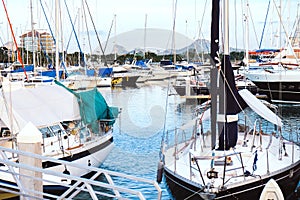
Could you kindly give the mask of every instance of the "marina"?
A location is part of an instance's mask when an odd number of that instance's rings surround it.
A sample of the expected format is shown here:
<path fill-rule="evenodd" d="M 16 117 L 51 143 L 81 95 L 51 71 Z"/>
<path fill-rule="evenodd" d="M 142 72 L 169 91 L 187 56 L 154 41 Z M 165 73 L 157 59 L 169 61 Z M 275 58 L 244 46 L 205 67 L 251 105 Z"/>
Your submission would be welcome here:
<path fill-rule="evenodd" d="M 196 2 L 185 15 L 189 16 L 193 13 L 193 22 L 201 15 L 201 23 L 182 22 L 185 6 L 176 0 L 172 2 L 171 17 L 172 30 L 148 28 L 148 14 L 144 19 L 144 28 L 117 34 L 118 27 L 125 27 L 124 19 L 132 14 L 122 1 L 117 4 L 127 12 L 126 17 L 113 15 L 108 33 L 102 30 L 103 26 L 99 16 L 113 8 L 99 9 L 98 3 L 92 0 L 72 1 L 61 1 L 28 0 L 27 25 L 23 24 L 17 30 L 15 14 L 20 5 L 2 0 L 4 22 L 0 21 L 0 26 L 6 26 L 8 32 L 1 31 L 0 68 L 0 199 L 7 200 L 48 199 L 109 199 L 206 200 L 221 199 L 300 200 L 300 91 L 297 75 L 300 67 L 298 60 L 300 31 L 299 15 L 287 9 L 295 10 L 294 3 L 271 1 L 267 4 L 259 50 L 255 45 L 258 40 L 250 39 L 256 31 L 250 32 L 249 21 L 260 17 L 252 16 L 250 5 L 265 5 L 257 1 L 234 3 L 227 0 L 212 0 L 200 5 Z M 262 48 L 264 33 L 278 41 L 270 48 Z M 270 20 L 278 19 L 277 29 L 268 34 Z M 189 23 L 193 26 L 194 37 L 190 32 Z M 165 21 L 166 14 L 155 22 Z M 237 23 L 238 15 L 242 16 L 242 23 Z M 294 26 L 286 26 L 294 20 Z M 238 3 L 244 9 L 237 9 Z M 190 6 L 191 2 L 185 2 L 186 6 Z M 107 40 L 102 41 L 104 33 Z M 238 42 L 244 44 L 238 48 Z M 112 2 L 105 2 L 108 7 Z M 135 25 L 142 17 L 135 20 Z M 68 49 L 73 44 L 73 50 Z"/>
<path fill-rule="evenodd" d="M 159 159 L 159 154 L 162 136 L 164 131 L 164 125 L 166 130 L 173 130 L 189 123 L 194 118 L 191 114 L 198 105 L 194 103 L 193 104 L 187 103 L 185 99 L 176 94 L 172 88 L 168 87 L 170 81 L 166 80 L 144 84 L 139 84 L 138 87 L 132 87 L 100 88 L 98 89 L 110 105 L 118 106 L 122 111 L 114 126 L 114 147 L 100 167 L 102 170 L 111 170 L 115 172 L 155 181 L 157 173 L 157 163 Z M 299 132 L 292 132 L 291 127 L 295 130 L 299 127 L 300 107 L 297 105 L 281 105 L 281 110 L 284 122 L 288 124 L 283 129 L 284 136 L 299 141 L 300 139 Z M 138 191 L 142 192 L 146 199 L 156 199 L 156 189 L 147 184 L 143 184 L 137 185 L 135 181 L 118 178 L 113 181 L 125 188 L 133 188 Z M 162 199 L 170 199 L 172 198 L 164 179 L 159 185 L 162 191 Z M 255 119 L 256 115 L 249 110 L 249 116 Z M 84 198 L 91 197 L 87 194 L 81 194 Z M 108 199 L 100 195 L 99 199 Z M 166 109 L 166 99 L 168 99 L 168 105 Z M 129 193 L 127 197 L 132 197 Z"/>

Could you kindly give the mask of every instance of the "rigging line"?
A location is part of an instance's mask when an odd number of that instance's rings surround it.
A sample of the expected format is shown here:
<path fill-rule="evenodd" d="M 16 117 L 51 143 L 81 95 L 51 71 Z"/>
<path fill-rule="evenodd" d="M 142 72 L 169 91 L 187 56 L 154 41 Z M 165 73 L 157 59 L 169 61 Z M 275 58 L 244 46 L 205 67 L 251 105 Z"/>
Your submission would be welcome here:
<path fill-rule="evenodd" d="M 1 29 L 1 31 L 0 40 L 3 47 L 4 45 L 3 40 L 1 36 L 2 35 L 4 35 L 2 31 Z"/>
<path fill-rule="evenodd" d="M 280 11 L 276 5 L 275 0 L 273 0 L 273 2 L 275 6 L 275 8 L 279 17 L 280 23 L 281 24 L 280 28 L 282 27 L 284 31 L 285 37 L 286 35 L 287 42 L 289 47 L 293 49 L 292 50 L 293 56 L 295 56 L 297 64 L 298 62 L 299 64 L 299 59 L 292 47 L 292 45 L 288 35 L 288 33 L 284 24 L 282 20 L 282 15 L 281 17 Z"/>
<path fill-rule="evenodd" d="M 236 0 L 234 2 L 235 16 L 235 20 L 234 18 L 235 22 L 235 48 L 237 52 L 237 5 Z"/>
<path fill-rule="evenodd" d="M 299 12 L 299 6 L 298 4 L 297 12 L 296 21 L 295 19 L 294 23 L 292 27 L 292 30 L 296 30 L 294 31 L 295 32 L 291 31 L 290 36 L 291 39 L 292 37 L 292 43 L 295 43 L 297 38 L 300 38 L 296 36 L 300 35 L 299 34 L 299 29 L 300 19 L 298 14 Z"/>
<path fill-rule="evenodd" d="M 17 57 L 22 66 L 22 68 L 24 71 L 25 77 L 26 75 L 26 80 L 29 81 L 28 76 L 25 69 L 23 61 L 21 56 L 20 51 L 18 47 L 18 44 L 17 44 L 15 36 L 13 30 L 12 25 L 9 18 L 6 6 L 5 5 L 4 0 L 2 0 L 3 5 L 6 15 L 9 25 L 13 38 L 17 53 Z"/>
<path fill-rule="evenodd" d="M 201 20 L 200 26 L 199 29 L 198 37 L 199 39 L 202 32 L 202 28 L 204 20 L 205 12 L 207 9 L 206 10 L 207 1 L 208 0 L 206 0 L 204 6 L 203 14 Z"/>
<path fill-rule="evenodd" d="M 270 7 L 270 0 L 269 0 L 267 12 L 265 18 L 265 20 L 262 33 L 261 38 L 259 45 L 259 49 L 261 49 L 261 45 L 263 40 L 264 33 L 266 25 L 268 15 Z"/>
<path fill-rule="evenodd" d="M 52 64 L 52 60 L 51 59 L 47 53 L 46 49 L 43 44 L 41 39 L 40 42 L 39 41 L 42 50 L 48 62 L 50 61 L 50 64 Z"/>
<path fill-rule="evenodd" d="M 72 37 L 72 32 L 71 30 L 68 42 L 66 47 L 66 51 L 68 51 L 68 47 L 69 48 Z M 79 15 L 76 15 L 73 23 L 75 24 L 77 21 L 77 16 Z"/>
<path fill-rule="evenodd" d="M 110 28 L 107 38 L 104 49 L 104 53 L 105 52 L 107 47 L 108 41 L 109 40 L 112 29 L 114 22 L 114 18 L 113 18 Z"/>
<path fill-rule="evenodd" d="M 84 5 L 84 1 L 82 0 L 83 11 L 84 15 L 85 23 L 87 32 L 88 40 L 90 49 L 90 53 L 92 56 L 92 51 L 90 38 L 89 31 L 87 23 L 87 20 L 86 13 Z"/>
<path fill-rule="evenodd" d="M 254 32 L 256 43 L 259 44 L 258 39 L 257 33 L 255 28 L 255 24 L 253 19 L 251 9 L 250 10 L 249 8 L 250 17 L 252 24 Z M 248 7 L 250 8 L 250 6 Z"/>
<path fill-rule="evenodd" d="M 242 27 L 242 29 L 243 43 L 242 41 L 244 49 L 246 49 L 245 39 L 244 36 L 246 35 L 245 32 L 246 27 L 245 29 L 245 22 L 244 24 L 245 20 L 242 18 L 241 17 L 241 21 L 240 23 Z M 244 16 L 245 16 L 244 4 L 243 0 L 240 0 L 241 9 L 243 17 Z M 246 50 L 244 53 L 244 57 L 246 57 Z"/>
<path fill-rule="evenodd" d="M 8 104 L 8 101 L 3 89 L 3 88 L 1 89 L 2 97 L 4 102 L 5 108 L 7 112 L 6 112 L 8 116 L 7 116 L 9 120 L 10 125 L 11 127 L 10 126 L 10 130 L 13 136 L 14 134 L 14 125 L 13 121 L 15 121 L 17 127 L 20 128 L 19 121 L 17 120 L 15 115 L 13 115 L 12 106 L 8 106 L 9 104 L 12 105 L 12 101 L 11 92 L 9 92 L 10 98 L 9 97 L 10 101 Z M 11 89 L 11 83 L 9 83 L 10 91 Z"/>
<path fill-rule="evenodd" d="M 200 195 L 198 194 L 201 192 L 203 192 L 203 187 L 201 188 L 197 191 L 192 190 L 188 187 L 187 187 L 179 182 L 178 182 L 171 177 L 166 175 L 164 175 L 168 177 L 168 179 L 169 179 L 177 185 L 185 189 L 190 191 L 191 193 L 195 193 L 193 194 L 192 194 L 188 197 L 183 200 L 188 200 L 189 198 L 194 196 L 194 194 Z"/>
<path fill-rule="evenodd" d="M 160 161 L 163 161 L 164 163 L 163 152 L 163 148 L 165 139 L 166 129 L 167 114 L 168 112 L 168 101 L 170 89 L 170 80 L 172 79 L 169 79 L 168 82 L 167 92 L 165 104 L 165 109 L 164 124 L 162 137 L 161 144 L 161 149 L 159 153 Z M 169 73 L 170 75 L 170 72 Z"/>
<path fill-rule="evenodd" d="M 43 5 L 41 0 L 40 0 L 40 4 L 42 8 L 43 12 L 44 15 L 48 26 L 54 43 L 56 46 L 56 39 L 52 30 L 51 27 L 50 23 L 47 16 Z M 67 76 L 68 76 L 68 72 L 67 71 L 63 60 L 61 55 L 60 54 L 59 59 L 63 61 L 61 63 L 63 67 Z M 44 53 L 49 60 L 51 61 L 50 63 L 52 64 L 52 61 L 49 56 L 48 57 L 46 50 Z M 40 42 L 41 46 L 43 46 L 42 43 L 43 42 Z"/>
<path fill-rule="evenodd" d="M 44 9 L 44 7 L 41 0 L 40 0 L 40 4 L 42 8 L 42 10 L 46 19 L 46 21 L 50 30 L 50 32 L 52 36 L 54 43 L 55 45 L 56 43 L 56 39 L 55 38 L 52 30 L 48 19 L 46 15 L 46 13 Z"/>
<path fill-rule="evenodd" d="M 85 0 L 86 5 L 89 13 L 90 18 L 94 28 L 94 30 L 96 34 L 97 39 L 101 50 L 102 52 L 102 54 L 104 58 L 104 65 L 107 66 L 107 62 L 104 50 L 103 49 L 99 36 L 95 26 L 95 24 L 92 17 L 87 1 L 88 0 Z"/>
<path fill-rule="evenodd" d="M 77 44 L 80 51 L 81 59 L 82 57 L 83 65 L 85 66 L 86 64 L 83 52 L 82 51 L 78 38 L 76 33 L 74 25 L 72 21 L 70 13 L 67 5 L 66 0 L 64 0 L 67 11 L 72 27 L 72 29 L 74 33 Z"/>

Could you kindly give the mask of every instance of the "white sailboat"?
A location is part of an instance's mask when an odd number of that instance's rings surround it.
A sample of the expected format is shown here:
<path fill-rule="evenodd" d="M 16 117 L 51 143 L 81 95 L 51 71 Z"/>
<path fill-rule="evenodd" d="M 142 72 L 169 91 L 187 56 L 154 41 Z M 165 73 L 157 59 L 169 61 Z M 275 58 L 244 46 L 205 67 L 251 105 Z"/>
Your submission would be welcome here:
<path fill-rule="evenodd" d="M 96 88 L 95 89 L 78 93 L 73 92 L 61 85 L 46 85 L 42 87 L 28 88 L 22 87 L 13 91 L 1 91 L 0 99 L 1 103 L 0 111 L 1 127 L 0 137 L 1 141 L 1 146 L 9 147 L 17 149 L 17 135 L 29 122 L 35 126 L 39 131 L 42 137 L 42 142 L 41 147 L 43 156 L 47 156 L 53 158 L 87 166 L 99 167 L 113 148 L 113 125 L 115 120 L 113 108 L 109 107 L 105 100 Z M 67 173 L 76 176 L 84 176 L 91 173 L 85 169 L 73 168 L 67 168 L 63 165 L 46 161 L 42 161 L 43 168 L 63 173 Z M 61 192 L 58 185 L 53 186 L 48 184 L 44 185 L 44 189 L 52 193 Z M 11 184 L 16 184 L 14 180 L 13 176 L 8 176 L 0 175 L 0 185 L 2 181 Z M 18 157 L 10 156 L 11 161 L 17 161 Z M 1 164 L 0 168 L 4 170 L 8 167 Z"/>

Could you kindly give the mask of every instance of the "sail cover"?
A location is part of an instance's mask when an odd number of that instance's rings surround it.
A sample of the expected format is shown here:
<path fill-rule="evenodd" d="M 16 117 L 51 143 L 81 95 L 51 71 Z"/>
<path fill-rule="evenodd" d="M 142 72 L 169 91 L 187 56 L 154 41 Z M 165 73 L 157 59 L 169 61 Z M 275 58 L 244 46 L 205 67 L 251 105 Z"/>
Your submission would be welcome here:
<path fill-rule="evenodd" d="M 118 108 L 109 106 L 104 98 L 97 88 L 90 90 L 79 92 L 72 91 L 71 89 L 67 88 L 61 83 L 55 80 L 54 82 L 59 86 L 60 86 L 71 93 L 72 94 L 77 97 L 77 100 L 79 105 L 80 113 L 82 120 L 86 125 L 90 126 L 93 132 L 95 133 L 99 132 L 99 129 L 98 120 L 106 121 L 108 125 L 113 125 L 118 114 Z"/>
<path fill-rule="evenodd" d="M 230 55 L 224 55 L 222 58 L 220 70 L 220 86 L 218 90 L 219 97 L 219 115 L 218 113 L 219 119 L 218 118 L 219 143 L 218 150 L 227 150 L 236 145 L 238 132 L 238 126 L 237 121 L 238 119 L 237 114 L 242 110 L 248 106 L 243 99 L 239 94 L 235 85 L 235 83 L 233 71 L 229 56 Z"/>
<path fill-rule="evenodd" d="M 250 92 L 246 89 L 244 89 L 239 91 L 240 96 L 241 96 L 251 109 L 261 116 L 262 117 L 272 123 L 281 127 L 282 125 L 282 120 L 274 113 L 259 100 Z"/>
<path fill-rule="evenodd" d="M 49 85 L 32 88 L 28 88 L 22 87 L 13 91 L 9 92 L 2 92 L 0 95 L 0 116 L 3 123 L 14 132 L 18 132 L 29 122 L 38 127 L 43 126 L 49 125 L 65 121 L 77 120 L 80 119 L 80 114 L 78 102 L 76 97 L 71 93 L 63 88 L 56 85 Z"/>

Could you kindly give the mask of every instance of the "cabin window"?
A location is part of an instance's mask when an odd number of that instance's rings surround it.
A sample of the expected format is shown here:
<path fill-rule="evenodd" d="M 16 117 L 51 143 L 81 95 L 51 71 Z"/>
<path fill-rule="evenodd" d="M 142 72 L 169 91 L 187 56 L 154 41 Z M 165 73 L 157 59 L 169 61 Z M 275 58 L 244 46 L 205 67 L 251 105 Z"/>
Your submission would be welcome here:
<path fill-rule="evenodd" d="M 62 132 L 63 131 L 59 125 L 52 125 L 54 126 L 50 126 L 50 128 L 55 136 L 56 134 L 57 136 L 57 134 L 60 130 Z"/>
<path fill-rule="evenodd" d="M 40 128 L 39 130 L 42 134 L 44 139 L 45 138 L 46 138 L 54 136 L 53 132 L 47 127 L 43 127 L 45 128 Z"/>

